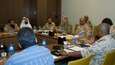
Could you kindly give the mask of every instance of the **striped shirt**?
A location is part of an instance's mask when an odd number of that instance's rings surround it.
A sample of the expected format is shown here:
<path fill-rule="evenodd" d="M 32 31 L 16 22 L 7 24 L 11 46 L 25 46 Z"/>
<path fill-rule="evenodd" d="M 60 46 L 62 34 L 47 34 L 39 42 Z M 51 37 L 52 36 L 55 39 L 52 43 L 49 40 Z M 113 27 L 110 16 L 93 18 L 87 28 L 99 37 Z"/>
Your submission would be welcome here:
<path fill-rule="evenodd" d="M 35 45 L 33 46 L 32 46 L 23 50 L 23 51 L 16 53 L 9 58 L 6 62 L 5 65 L 54 65 L 54 61 L 50 51 L 46 48 L 42 46 Z"/>

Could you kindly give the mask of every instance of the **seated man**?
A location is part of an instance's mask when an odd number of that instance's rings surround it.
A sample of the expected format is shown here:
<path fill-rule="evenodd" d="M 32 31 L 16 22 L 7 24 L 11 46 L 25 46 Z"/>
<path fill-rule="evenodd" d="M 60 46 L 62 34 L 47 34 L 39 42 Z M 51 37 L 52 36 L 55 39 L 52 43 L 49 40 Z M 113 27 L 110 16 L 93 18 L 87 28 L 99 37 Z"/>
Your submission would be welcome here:
<path fill-rule="evenodd" d="M 109 25 L 108 25 L 104 23 L 102 25 L 101 23 L 98 27 L 98 36 L 101 38 L 94 43 L 94 44 L 87 48 L 83 48 L 85 49 L 81 51 L 70 52 L 68 53 L 63 50 L 59 51 L 60 54 L 65 55 L 76 57 L 84 57 L 88 55 L 88 54 L 92 54 L 93 56 L 91 60 L 89 65 L 101 65 L 102 62 L 106 53 L 106 52 L 110 51 L 115 50 L 115 31 L 113 34 L 109 34 Z"/>
<path fill-rule="evenodd" d="M 86 14 L 84 17 L 86 21 L 86 22 L 88 25 L 92 25 L 90 20 L 89 19 L 89 18 Z"/>
<path fill-rule="evenodd" d="M 18 25 L 17 25 L 13 19 L 9 19 L 8 24 L 5 25 L 4 30 L 6 32 L 17 32 L 19 29 Z"/>
<path fill-rule="evenodd" d="M 48 18 L 48 21 L 43 28 L 46 30 L 54 30 L 55 28 L 55 24 L 52 19 L 53 18 Z"/>
<path fill-rule="evenodd" d="M 74 33 L 82 36 L 88 35 L 91 35 L 91 30 L 92 32 L 91 27 L 91 26 L 87 24 L 87 20 L 86 22 L 85 17 L 81 17 L 79 23 L 81 23 L 77 26 L 76 31 L 76 33 Z"/>
<path fill-rule="evenodd" d="M 58 32 L 62 32 L 63 29 L 65 33 L 68 34 L 72 34 L 72 25 L 69 23 L 68 18 L 69 17 L 63 16 L 61 19 L 61 21 L 60 26 L 55 30 Z"/>
<path fill-rule="evenodd" d="M 52 56 L 50 50 L 49 50 L 46 48 L 42 46 L 38 46 L 37 43 L 37 39 L 35 37 L 34 33 L 32 29 L 27 27 L 22 27 L 24 28 L 21 28 L 17 34 L 17 39 L 19 42 L 19 43 L 23 49 L 21 52 L 18 52 L 12 55 L 5 63 L 5 65 L 54 65 L 54 61 Z"/>
<path fill-rule="evenodd" d="M 32 28 L 31 24 L 30 23 L 28 18 L 27 17 L 23 17 L 23 19 L 20 25 L 20 28 L 27 27 Z"/>

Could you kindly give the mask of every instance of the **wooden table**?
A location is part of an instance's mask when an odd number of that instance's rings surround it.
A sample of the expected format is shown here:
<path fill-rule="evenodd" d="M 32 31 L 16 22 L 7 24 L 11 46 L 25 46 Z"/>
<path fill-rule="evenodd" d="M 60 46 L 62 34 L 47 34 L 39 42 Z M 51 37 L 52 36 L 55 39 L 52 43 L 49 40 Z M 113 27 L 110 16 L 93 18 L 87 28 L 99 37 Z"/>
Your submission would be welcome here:
<path fill-rule="evenodd" d="M 36 37 L 38 41 L 38 45 L 41 45 L 43 39 L 45 39 L 47 44 L 46 46 L 50 51 L 54 51 L 53 48 L 53 46 L 55 46 L 59 45 L 60 47 L 60 44 L 58 44 L 58 37 L 54 36 L 54 37 L 43 35 L 38 33 L 37 35 L 36 33 Z M 3 34 L 5 35 L 1 35 L 0 38 L 0 43 L 2 43 L 2 41 L 5 41 L 7 48 L 11 42 L 12 43 L 14 44 L 15 51 L 18 51 L 23 50 L 19 47 L 18 42 L 16 38 L 16 35 L 12 35 L 6 34 L 8 35 Z M 53 60 L 58 61 L 59 61 L 59 60 L 67 58 L 67 56 L 61 56 L 58 58 Z M 0 62 L 1 63 L 2 63 L 4 62 Z M 62 45 L 61 44 L 61 46 L 62 46 Z M 0 64 L 1 65 L 3 64 Z"/>
<path fill-rule="evenodd" d="M 9 33 L 5 33 L 1 35 L 0 38 L 0 43 L 2 43 L 4 41 L 7 47 L 8 47 L 10 43 L 13 43 L 14 45 L 15 51 L 20 50 L 21 49 L 18 44 L 18 42 L 16 38 L 16 34 L 12 35 L 8 34 Z M 46 41 L 46 43 L 50 43 L 53 44 L 58 43 L 57 37 L 54 37 L 43 35 L 39 33 L 35 35 L 37 36 L 36 37 L 38 41 L 38 45 L 41 45 L 43 39 L 47 40 Z"/>
<path fill-rule="evenodd" d="M 58 44 L 58 36 L 53 36 L 53 37 L 52 36 L 48 36 L 48 35 L 43 35 L 39 33 L 36 34 L 36 37 L 38 41 L 38 45 L 41 45 L 43 39 L 45 39 L 46 40 L 46 44 L 47 46 L 45 46 L 52 51 L 54 50 L 52 48 L 53 46 L 60 45 Z M 14 44 L 15 51 L 22 50 L 22 49 L 19 47 L 19 45 L 18 45 L 18 41 L 17 42 L 16 35 L 10 35 L 8 34 L 6 35 L 5 34 L 0 36 L 0 43 L 2 43 L 2 41 L 5 41 L 7 48 L 11 42 Z M 55 61 L 59 61 L 59 60 L 65 59 L 65 58 L 68 58 L 68 56 L 61 56 L 59 58 L 55 59 Z M 71 40 L 71 39 L 70 40 Z M 0 62 L 1 63 L 1 62 Z M 0 65 L 1 65 L 1 64 Z"/>
<path fill-rule="evenodd" d="M 55 44 L 47 44 L 47 46 L 46 46 L 50 51 L 54 51 L 53 48 L 53 46 L 57 46 L 57 45 L 61 46 L 63 45 Z M 60 57 L 53 60 L 56 62 L 63 59 L 68 58 L 68 56 L 58 56 Z M 0 62 L 0 65 L 5 65 L 1 63 L 3 63 L 3 62 L 4 61 Z M 18 52 L 22 50 L 20 50 L 15 51 Z"/>

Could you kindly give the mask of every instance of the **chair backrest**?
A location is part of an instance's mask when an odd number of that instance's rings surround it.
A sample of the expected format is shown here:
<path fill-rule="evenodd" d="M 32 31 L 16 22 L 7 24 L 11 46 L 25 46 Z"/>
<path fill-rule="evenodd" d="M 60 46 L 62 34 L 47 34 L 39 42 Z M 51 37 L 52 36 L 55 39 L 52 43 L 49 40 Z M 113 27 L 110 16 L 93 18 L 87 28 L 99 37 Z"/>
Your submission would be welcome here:
<path fill-rule="evenodd" d="M 75 24 L 74 33 L 75 34 L 76 34 L 77 26 L 78 28 L 79 24 Z"/>
<path fill-rule="evenodd" d="M 113 64 L 114 65 L 115 65 L 115 63 Z"/>
<path fill-rule="evenodd" d="M 115 59 L 114 61 L 114 65 L 115 65 Z"/>
<path fill-rule="evenodd" d="M 114 64 L 112 65 L 115 65 L 115 58 L 114 60 Z"/>
<path fill-rule="evenodd" d="M 85 57 L 78 60 L 71 61 L 67 64 L 70 65 L 89 65 L 90 59 L 91 61 L 92 55 L 90 53 L 89 55 Z"/>
<path fill-rule="evenodd" d="M 97 28 L 97 26 L 94 26 L 94 34 L 93 32 L 94 36 L 97 36 L 98 35 L 97 31 L 98 33 Z"/>
<path fill-rule="evenodd" d="M 107 52 L 102 63 L 102 65 L 113 65 L 115 61 L 115 50 L 110 51 L 112 52 Z"/>

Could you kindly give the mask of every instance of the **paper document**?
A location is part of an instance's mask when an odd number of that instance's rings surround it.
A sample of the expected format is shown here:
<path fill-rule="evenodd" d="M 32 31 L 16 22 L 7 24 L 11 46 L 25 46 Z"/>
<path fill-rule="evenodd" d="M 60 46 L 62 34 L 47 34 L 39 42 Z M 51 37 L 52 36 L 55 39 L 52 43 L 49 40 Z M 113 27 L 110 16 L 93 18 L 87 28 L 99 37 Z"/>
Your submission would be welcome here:
<path fill-rule="evenodd" d="M 68 48 L 74 51 L 80 51 L 84 49 L 85 48 L 77 47 L 79 46 L 75 46 L 71 48 Z"/>
<path fill-rule="evenodd" d="M 64 35 L 67 37 L 65 38 L 69 40 L 72 39 L 73 35 Z M 76 38 L 77 38 L 80 36 L 78 35 L 73 36 Z"/>
<path fill-rule="evenodd" d="M 54 59 L 60 58 L 58 56 L 52 55 L 53 56 L 53 60 Z"/>
<path fill-rule="evenodd" d="M 67 52 L 74 52 L 74 51 L 67 49 L 63 49 Z"/>

